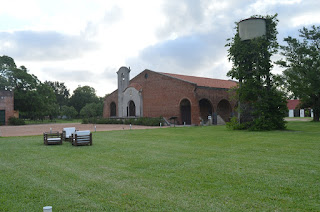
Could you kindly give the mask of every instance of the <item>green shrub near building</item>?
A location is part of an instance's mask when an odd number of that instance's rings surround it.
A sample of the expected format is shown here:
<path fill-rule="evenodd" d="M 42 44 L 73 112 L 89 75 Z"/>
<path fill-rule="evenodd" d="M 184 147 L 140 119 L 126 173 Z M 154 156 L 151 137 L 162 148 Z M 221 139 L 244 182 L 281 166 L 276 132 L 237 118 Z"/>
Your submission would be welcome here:
<path fill-rule="evenodd" d="M 88 123 L 97 124 L 124 124 L 128 125 L 130 124 L 134 125 L 153 126 L 159 126 L 161 122 L 161 125 L 164 125 L 164 121 L 162 117 L 153 118 L 149 117 L 141 117 L 139 118 L 91 118 L 83 119 L 82 123 L 85 124 L 90 124 Z"/>

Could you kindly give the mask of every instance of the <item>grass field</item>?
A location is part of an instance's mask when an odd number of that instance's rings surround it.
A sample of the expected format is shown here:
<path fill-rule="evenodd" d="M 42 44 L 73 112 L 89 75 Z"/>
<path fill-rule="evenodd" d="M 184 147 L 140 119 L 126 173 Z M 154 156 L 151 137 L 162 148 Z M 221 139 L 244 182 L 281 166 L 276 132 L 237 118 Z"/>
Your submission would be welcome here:
<path fill-rule="evenodd" d="M 287 131 L 260 132 L 228 131 L 225 126 L 168 128 L 145 130 L 101 132 L 93 133 L 93 146 L 81 147 L 74 147 L 67 143 L 55 146 L 43 146 L 42 136 L 14 137 L 0 138 L 0 211 L 42 211 L 42 207 L 49 205 L 53 207 L 53 211 L 245 211 L 320 211 L 320 123 L 306 122 L 289 122 Z"/>

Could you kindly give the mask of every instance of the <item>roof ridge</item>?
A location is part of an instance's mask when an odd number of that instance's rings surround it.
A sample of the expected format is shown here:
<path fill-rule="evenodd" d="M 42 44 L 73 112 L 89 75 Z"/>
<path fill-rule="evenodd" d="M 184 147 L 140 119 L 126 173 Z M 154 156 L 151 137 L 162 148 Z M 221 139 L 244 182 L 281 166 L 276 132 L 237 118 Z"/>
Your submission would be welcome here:
<path fill-rule="evenodd" d="M 159 73 L 168 76 L 173 77 L 177 79 L 189 82 L 197 85 L 198 86 L 205 87 L 222 88 L 226 88 L 228 89 L 232 87 L 236 86 L 237 82 L 232 80 L 219 79 L 213 78 L 201 77 L 186 75 L 177 74 L 169 73 L 157 72 Z"/>

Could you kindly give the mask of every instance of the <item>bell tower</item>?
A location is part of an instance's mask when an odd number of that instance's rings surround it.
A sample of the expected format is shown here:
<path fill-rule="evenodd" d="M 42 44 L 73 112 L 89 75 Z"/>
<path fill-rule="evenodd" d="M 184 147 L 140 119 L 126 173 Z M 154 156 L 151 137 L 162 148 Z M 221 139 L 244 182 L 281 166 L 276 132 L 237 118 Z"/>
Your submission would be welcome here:
<path fill-rule="evenodd" d="M 122 117 L 124 116 L 122 107 L 124 106 L 123 99 L 123 91 L 129 86 L 130 74 L 130 66 L 129 68 L 125 67 L 121 67 L 118 71 L 117 73 L 118 77 L 118 117 Z"/>

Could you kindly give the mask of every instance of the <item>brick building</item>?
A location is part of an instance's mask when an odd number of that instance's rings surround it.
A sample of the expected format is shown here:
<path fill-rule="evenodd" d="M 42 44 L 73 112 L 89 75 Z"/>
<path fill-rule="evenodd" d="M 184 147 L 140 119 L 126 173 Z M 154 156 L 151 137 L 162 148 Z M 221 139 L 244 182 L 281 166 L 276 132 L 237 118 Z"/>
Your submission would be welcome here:
<path fill-rule="evenodd" d="M 301 105 L 301 101 L 296 99 L 292 100 L 287 100 L 288 113 L 288 117 L 313 117 L 313 110 L 309 108 L 302 108 Z"/>
<path fill-rule="evenodd" d="M 118 72 L 118 89 L 113 92 L 105 98 L 103 114 L 105 118 L 113 117 L 117 118 L 136 117 L 158 117 L 162 116 L 168 120 L 172 117 L 177 117 L 178 124 L 190 124 L 195 125 L 212 123 L 216 124 L 227 122 L 233 114 L 236 102 L 230 100 L 232 93 L 228 92 L 230 88 L 236 86 L 236 82 L 228 80 L 222 80 L 174 74 L 156 72 L 146 69 L 135 77 L 130 80 L 130 69 L 125 67 L 121 67 Z"/>
<path fill-rule="evenodd" d="M 7 125 L 9 117 L 10 117 L 14 116 L 14 96 L 13 91 L 8 91 L 2 90 L 4 91 L 0 91 L 0 125 Z"/>

